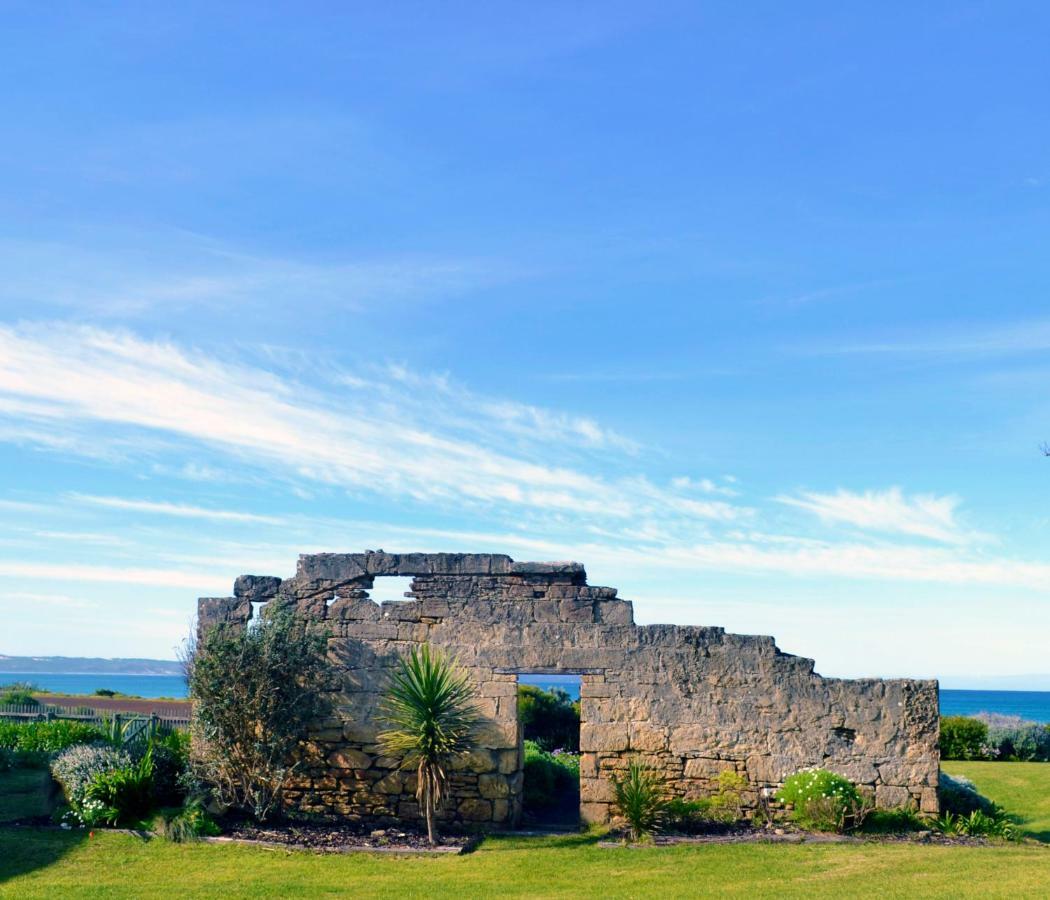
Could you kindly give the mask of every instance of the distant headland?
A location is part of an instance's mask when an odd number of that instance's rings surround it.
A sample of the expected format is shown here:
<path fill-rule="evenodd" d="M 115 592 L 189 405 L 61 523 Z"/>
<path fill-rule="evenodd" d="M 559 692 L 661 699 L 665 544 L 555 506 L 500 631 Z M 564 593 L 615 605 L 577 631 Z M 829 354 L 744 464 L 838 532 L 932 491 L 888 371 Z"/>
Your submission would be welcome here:
<path fill-rule="evenodd" d="M 118 674 L 141 675 L 179 675 L 183 673 L 182 664 L 175 660 L 160 660 L 140 658 L 88 658 L 57 656 L 12 656 L 0 654 L 0 673 L 39 674 Z"/>

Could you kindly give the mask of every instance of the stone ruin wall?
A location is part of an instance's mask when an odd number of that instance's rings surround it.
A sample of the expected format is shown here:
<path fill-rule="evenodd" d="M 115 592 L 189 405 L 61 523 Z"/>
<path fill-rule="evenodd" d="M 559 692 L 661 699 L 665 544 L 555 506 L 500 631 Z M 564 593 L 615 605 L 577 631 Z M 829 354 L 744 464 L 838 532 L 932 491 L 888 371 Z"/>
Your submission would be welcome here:
<path fill-rule="evenodd" d="M 458 762 L 444 816 L 457 822 L 503 827 L 516 825 L 521 811 L 522 737 L 517 714 L 518 673 L 573 673 L 581 675 L 581 816 L 588 822 L 607 822 L 613 813 L 611 776 L 636 755 L 662 770 L 673 794 L 689 799 L 713 793 L 720 772 L 731 769 L 747 778 L 746 804 L 751 807 L 800 768 L 821 766 L 842 774 L 872 792 L 879 807 L 913 804 L 925 812 L 936 812 L 939 765 L 938 687 L 935 681 L 825 678 L 814 672 L 814 661 L 782 653 L 770 637 L 728 634 L 721 628 L 634 624 L 632 603 L 618 599 L 614 588 L 589 586 L 580 563 L 516 563 L 509 556 L 481 554 L 392 554 L 370 551 L 359 554 L 320 554 L 300 557 L 295 577 L 241 576 L 231 598 L 202 598 L 198 604 L 199 630 L 221 622 L 246 625 L 258 601 L 293 606 L 329 633 L 332 715 L 312 726 L 298 779 L 285 798 L 289 807 L 303 813 L 356 818 L 418 821 L 414 776 L 376 746 L 376 711 L 391 668 L 413 647 L 426 641 L 454 655 L 476 684 L 485 721 L 478 750 Z M 407 600 L 376 604 L 367 594 L 377 576 L 414 575 Z"/>

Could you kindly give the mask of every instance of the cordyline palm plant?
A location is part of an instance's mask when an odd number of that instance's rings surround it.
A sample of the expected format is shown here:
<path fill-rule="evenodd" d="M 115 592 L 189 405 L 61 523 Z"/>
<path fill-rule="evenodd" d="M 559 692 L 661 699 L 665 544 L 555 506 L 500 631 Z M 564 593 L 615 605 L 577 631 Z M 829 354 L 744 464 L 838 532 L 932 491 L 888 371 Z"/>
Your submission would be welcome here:
<path fill-rule="evenodd" d="M 664 781 L 660 773 L 637 759 L 632 759 L 623 778 L 613 778 L 614 795 L 617 808 L 628 824 L 631 839 L 637 841 L 647 837 L 660 828 L 664 821 L 668 804 Z"/>
<path fill-rule="evenodd" d="M 402 755 L 402 768 L 416 767 L 418 779 L 416 795 L 425 816 L 429 842 L 435 845 L 437 838 L 434 817 L 446 794 L 448 778 L 446 770 L 455 757 L 475 747 L 475 730 L 480 721 L 480 712 L 474 702 L 475 690 L 466 673 L 458 670 L 453 660 L 424 644 L 402 659 L 386 692 L 381 709 L 381 720 L 389 727 L 378 736 L 379 742 L 390 755 Z"/>

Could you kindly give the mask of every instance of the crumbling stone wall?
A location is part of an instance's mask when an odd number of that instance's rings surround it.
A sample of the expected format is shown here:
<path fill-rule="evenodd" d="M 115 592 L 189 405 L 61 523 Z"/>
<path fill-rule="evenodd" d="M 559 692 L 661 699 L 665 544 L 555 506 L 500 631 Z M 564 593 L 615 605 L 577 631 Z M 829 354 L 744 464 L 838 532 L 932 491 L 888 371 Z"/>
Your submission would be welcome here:
<path fill-rule="evenodd" d="M 495 826 L 515 825 L 521 812 L 522 738 L 517 715 L 516 681 L 518 673 L 575 673 L 581 676 L 581 813 L 587 821 L 604 822 L 611 818 L 611 775 L 636 754 L 663 770 L 674 793 L 687 799 L 711 793 L 722 770 L 734 770 L 747 778 L 746 802 L 751 806 L 793 772 L 812 766 L 828 767 L 872 791 L 879 807 L 912 803 L 924 811 L 937 811 L 938 743 L 938 690 L 936 681 L 831 679 L 815 674 L 813 661 L 780 652 L 772 638 L 727 634 L 721 627 L 635 626 L 631 603 L 618 599 L 614 588 L 589 586 L 581 564 L 516 562 L 506 555 L 367 553 L 302 555 L 294 578 L 241 576 L 230 598 L 202 598 L 197 606 L 200 630 L 218 623 L 247 624 L 255 602 L 291 605 L 329 632 L 333 715 L 312 728 L 299 780 L 285 798 L 291 807 L 311 814 L 417 820 L 414 777 L 378 748 L 376 712 L 389 671 L 411 647 L 426 641 L 455 655 L 477 685 L 486 720 L 478 750 L 462 760 L 452 778 L 452 797 L 444 815 L 458 821 Z M 367 594 L 377 576 L 414 575 L 406 600 L 376 604 Z"/>

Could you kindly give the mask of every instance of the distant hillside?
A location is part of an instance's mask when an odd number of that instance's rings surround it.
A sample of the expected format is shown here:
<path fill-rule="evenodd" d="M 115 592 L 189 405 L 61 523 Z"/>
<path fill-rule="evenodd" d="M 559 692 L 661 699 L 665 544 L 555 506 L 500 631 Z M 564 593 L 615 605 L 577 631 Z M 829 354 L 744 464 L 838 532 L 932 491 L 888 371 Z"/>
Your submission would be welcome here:
<path fill-rule="evenodd" d="M 135 658 L 86 658 L 55 656 L 12 656 L 0 655 L 0 673 L 81 674 L 181 675 L 184 670 L 178 661 Z"/>

